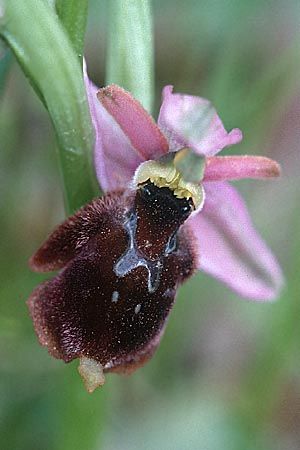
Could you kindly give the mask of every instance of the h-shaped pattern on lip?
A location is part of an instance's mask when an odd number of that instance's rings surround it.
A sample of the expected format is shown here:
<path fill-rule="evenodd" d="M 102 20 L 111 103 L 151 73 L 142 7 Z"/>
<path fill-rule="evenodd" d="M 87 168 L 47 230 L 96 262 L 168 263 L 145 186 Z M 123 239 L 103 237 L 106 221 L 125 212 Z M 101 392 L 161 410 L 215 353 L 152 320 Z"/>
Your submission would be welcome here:
<path fill-rule="evenodd" d="M 135 269 L 139 267 L 145 267 L 148 271 L 148 289 L 149 293 L 154 293 L 157 289 L 159 285 L 160 276 L 163 264 L 160 258 L 155 261 L 152 261 L 144 257 L 139 251 L 137 247 L 135 237 L 137 225 L 137 218 L 135 213 L 133 212 L 125 223 L 124 225 L 128 235 L 129 239 L 129 244 L 127 249 L 125 252 L 117 262 L 114 267 L 115 274 L 119 277 L 123 277 Z"/>

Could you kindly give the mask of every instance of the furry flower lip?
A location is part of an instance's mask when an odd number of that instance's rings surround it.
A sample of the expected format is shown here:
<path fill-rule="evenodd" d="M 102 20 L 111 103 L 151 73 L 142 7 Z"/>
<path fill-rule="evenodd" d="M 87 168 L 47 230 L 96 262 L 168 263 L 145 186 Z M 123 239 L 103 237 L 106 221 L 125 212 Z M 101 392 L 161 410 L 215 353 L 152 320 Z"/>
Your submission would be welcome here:
<path fill-rule="evenodd" d="M 30 267 L 38 272 L 59 270 L 58 274 L 35 289 L 27 302 L 40 343 L 48 348 L 50 355 L 68 362 L 79 357 L 79 371 L 89 392 L 104 383 L 106 372 L 130 373 L 147 362 L 152 356 L 159 344 L 179 286 L 198 270 L 203 270 L 217 278 L 242 296 L 256 300 L 270 300 L 277 296 L 282 284 L 282 274 L 274 256 L 254 229 L 244 202 L 228 181 L 243 178 L 268 178 L 278 176 L 280 171 L 277 163 L 265 157 L 247 156 L 214 156 L 225 147 L 238 143 L 242 138 L 241 130 L 235 129 L 228 133 L 214 109 L 208 101 L 199 97 L 173 93 L 171 85 L 163 89 L 163 100 L 157 124 L 131 95 L 116 85 L 98 90 L 90 81 L 85 73 L 86 88 L 95 131 L 95 169 L 105 195 L 86 205 L 58 226 L 30 260 Z"/>

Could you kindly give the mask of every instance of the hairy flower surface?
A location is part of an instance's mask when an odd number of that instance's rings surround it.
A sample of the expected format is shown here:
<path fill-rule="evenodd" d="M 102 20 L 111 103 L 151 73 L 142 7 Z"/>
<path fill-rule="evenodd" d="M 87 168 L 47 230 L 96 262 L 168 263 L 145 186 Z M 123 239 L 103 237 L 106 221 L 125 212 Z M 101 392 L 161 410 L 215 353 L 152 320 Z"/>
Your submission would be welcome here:
<path fill-rule="evenodd" d="M 212 105 L 206 100 L 199 97 L 173 93 L 171 85 L 163 89 L 163 100 L 157 124 L 131 95 L 115 84 L 99 90 L 85 77 L 88 98 L 95 131 L 95 169 L 105 196 L 86 205 L 57 228 L 30 260 L 31 267 L 38 271 L 60 270 L 56 276 L 37 287 L 28 302 L 39 340 L 53 356 L 68 362 L 76 358 L 80 359 L 79 370 L 90 392 L 104 382 L 103 372 L 131 372 L 145 363 L 153 354 L 161 339 L 169 312 L 174 302 L 178 286 L 198 270 L 203 270 L 221 280 L 242 296 L 257 300 L 270 300 L 277 296 L 282 283 L 281 271 L 273 255 L 253 227 L 244 202 L 228 181 L 243 178 L 269 178 L 279 175 L 279 164 L 267 158 L 251 156 L 214 156 L 224 148 L 242 141 L 242 132 L 237 129 L 227 132 Z"/>

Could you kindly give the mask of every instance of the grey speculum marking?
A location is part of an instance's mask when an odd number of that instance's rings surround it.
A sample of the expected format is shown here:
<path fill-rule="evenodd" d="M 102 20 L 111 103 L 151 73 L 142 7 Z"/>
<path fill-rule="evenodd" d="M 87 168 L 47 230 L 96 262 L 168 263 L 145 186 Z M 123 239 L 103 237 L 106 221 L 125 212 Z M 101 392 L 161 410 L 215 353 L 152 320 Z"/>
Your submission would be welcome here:
<path fill-rule="evenodd" d="M 119 277 L 123 277 L 135 269 L 139 267 L 145 267 L 148 272 L 148 289 L 149 293 L 154 293 L 157 289 L 159 285 L 160 277 L 163 265 L 161 258 L 154 261 L 147 259 L 142 255 L 137 248 L 135 236 L 136 232 L 137 224 L 137 218 L 135 213 L 132 213 L 127 221 L 124 226 L 128 234 L 129 239 L 129 243 L 128 247 L 126 251 L 117 262 L 114 266 L 114 270 L 115 274 Z"/>

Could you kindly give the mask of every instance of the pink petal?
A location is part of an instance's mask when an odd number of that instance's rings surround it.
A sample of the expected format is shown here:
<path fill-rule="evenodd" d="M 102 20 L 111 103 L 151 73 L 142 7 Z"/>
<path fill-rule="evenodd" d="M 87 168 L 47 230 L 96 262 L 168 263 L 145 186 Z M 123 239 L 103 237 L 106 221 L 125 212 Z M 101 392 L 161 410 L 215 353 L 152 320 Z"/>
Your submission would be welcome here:
<path fill-rule="evenodd" d="M 100 90 L 97 95 L 100 102 L 119 125 L 125 134 L 129 139 L 132 145 L 136 151 L 143 160 L 156 159 L 168 152 L 169 147 L 166 139 L 150 115 L 146 111 L 139 102 L 132 97 L 130 93 L 116 85 L 111 85 Z"/>
<path fill-rule="evenodd" d="M 246 207 L 241 197 L 235 189 L 226 182 L 205 183 L 206 201 L 202 211 L 188 220 L 187 225 L 191 227 L 196 241 L 196 249 L 199 253 L 198 268 L 203 270 L 222 281 L 242 296 L 257 300 L 270 300 L 275 298 L 278 294 L 283 282 L 281 270 L 274 256 L 254 228 Z"/>
<path fill-rule="evenodd" d="M 136 150 L 131 143 L 129 139 L 116 121 L 106 110 L 97 99 L 98 89 L 88 78 L 84 67 L 84 76 L 86 89 L 90 110 L 92 120 L 95 132 L 95 138 L 94 155 L 95 167 L 98 180 L 103 190 L 107 191 L 119 189 L 126 187 L 131 179 L 137 167 L 144 159 Z"/>
<path fill-rule="evenodd" d="M 185 146 L 191 147 L 196 153 L 206 156 L 211 156 L 217 153 L 225 147 L 238 143 L 242 140 L 242 132 L 238 129 L 233 129 L 229 134 L 225 129 L 216 111 L 208 100 L 194 96 L 172 93 L 173 86 L 166 86 L 163 90 L 163 101 L 158 120 L 158 125 L 169 139 L 171 151 L 174 151 Z"/>
<path fill-rule="evenodd" d="M 277 162 L 265 157 L 244 155 L 242 156 L 224 156 L 208 157 L 206 160 L 205 172 L 204 177 L 204 181 L 218 181 L 233 180 L 245 178 L 260 178 L 258 179 L 276 177 L 280 175 L 280 167 Z"/>

